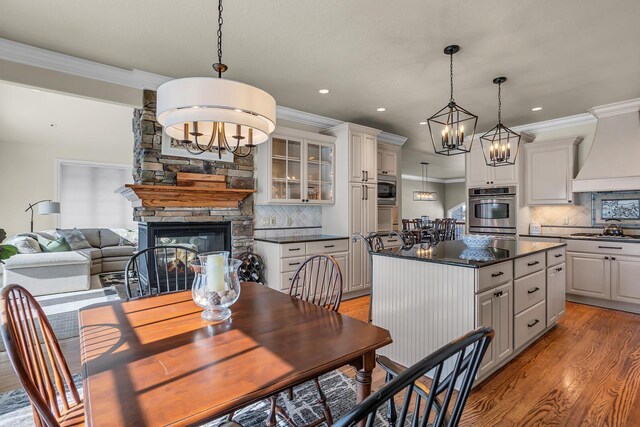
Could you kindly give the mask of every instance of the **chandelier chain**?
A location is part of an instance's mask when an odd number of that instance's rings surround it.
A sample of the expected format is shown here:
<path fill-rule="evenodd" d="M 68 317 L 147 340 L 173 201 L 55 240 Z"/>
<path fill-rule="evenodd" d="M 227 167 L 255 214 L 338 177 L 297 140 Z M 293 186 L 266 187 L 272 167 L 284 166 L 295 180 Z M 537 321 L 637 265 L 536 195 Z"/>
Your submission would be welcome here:
<path fill-rule="evenodd" d="M 450 101 L 452 102 L 454 101 L 454 97 L 453 92 L 454 92 L 453 81 L 453 53 L 451 53 L 450 56 Z"/>
<path fill-rule="evenodd" d="M 501 125 L 501 83 L 499 83 L 498 86 L 498 124 Z"/>
<path fill-rule="evenodd" d="M 223 9 L 222 0 L 219 0 L 218 11 L 218 27 L 217 34 L 218 42 L 217 46 L 218 50 L 218 62 L 222 64 L 222 31 L 223 19 L 222 15 Z"/>

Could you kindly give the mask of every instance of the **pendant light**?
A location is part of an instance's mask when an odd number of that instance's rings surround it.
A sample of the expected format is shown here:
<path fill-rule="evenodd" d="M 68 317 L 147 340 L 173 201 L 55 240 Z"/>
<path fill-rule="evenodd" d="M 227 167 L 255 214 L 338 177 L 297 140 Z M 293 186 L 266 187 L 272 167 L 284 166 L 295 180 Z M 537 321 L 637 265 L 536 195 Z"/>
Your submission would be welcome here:
<path fill-rule="evenodd" d="M 495 167 L 506 166 L 515 164 L 520 143 L 521 136 L 502 124 L 501 119 L 501 84 L 507 81 L 507 77 L 498 77 L 493 80 L 493 83 L 498 85 L 498 124 L 479 138 L 487 166 Z"/>
<path fill-rule="evenodd" d="M 275 130 L 276 114 L 276 103 L 273 97 L 264 91 L 243 83 L 222 79 L 222 74 L 228 67 L 222 61 L 222 0 L 218 2 L 218 15 L 217 46 L 218 62 L 212 65 L 218 76 L 217 78 L 205 77 L 198 77 L 175 79 L 161 85 L 157 92 L 157 121 L 163 126 L 166 133 L 190 153 L 197 155 L 217 151 L 219 159 L 225 150 L 241 157 L 247 157 L 255 145 L 267 141 L 271 133 Z M 240 150 L 246 146 L 249 150 Z"/>
<path fill-rule="evenodd" d="M 413 191 L 413 201 L 437 201 L 437 192 L 428 192 L 428 172 L 427 168 L 429 163 L 425 162 L 421 162 L 422 170 L 422 191 Z"/>
<path fill-rule="evenodd" d="M 450 99 L 447 105 L 437 112 L 427 120 L 431 138 L 435 153 L 448 156 L 469 153 L 475 134 L 477 121 L 478 117 L 457 104 L 454 99 L 453 88 L 453 55 L 460 50 L 460 46 L 456 45 L 451 45 L 444 48 L 444 53 L 450 56 Z M 469 136 L 467 145 L 464 141 L 466 136 Z"/>

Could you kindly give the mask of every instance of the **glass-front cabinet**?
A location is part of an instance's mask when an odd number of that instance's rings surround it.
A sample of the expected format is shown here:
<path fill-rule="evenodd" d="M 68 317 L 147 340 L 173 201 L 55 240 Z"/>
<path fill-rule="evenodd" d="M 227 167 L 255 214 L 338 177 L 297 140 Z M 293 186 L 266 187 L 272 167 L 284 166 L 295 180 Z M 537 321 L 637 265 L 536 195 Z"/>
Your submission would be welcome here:
<path fill-rule="evenodd" d="M 273 204 L 332 204 L 334 200 L 335 147 L 333 143 L 319 140 L 330 137 L 308 133 L 317 139 L 306 137 L 307 132 L 293 131 L 298 136 L 285 133 L 274 133 L 265 145 L 271 144 L 266 147 L 259 146 L 258 159 L 258 170 L 267 165 L 266 174 L 259 174 L 259 179 L 265 179 L 270 181 L 270 185 L 259 185 L 263 192 L 268 192 L 268 196 L 265 201 L 265 194 L 258 194 L 259 202 L 265 202 Z"/>

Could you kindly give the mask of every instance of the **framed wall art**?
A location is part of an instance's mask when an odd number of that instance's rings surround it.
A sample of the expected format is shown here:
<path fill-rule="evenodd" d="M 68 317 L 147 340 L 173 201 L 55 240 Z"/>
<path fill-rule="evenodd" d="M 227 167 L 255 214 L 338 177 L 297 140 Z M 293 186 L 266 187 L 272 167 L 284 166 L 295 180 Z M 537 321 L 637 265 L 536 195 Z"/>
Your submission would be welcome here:
<path fill-rule="evenodd" d="M 614 192 L 592 193 L 592 225 L 597 226 L 604 225 L 607 220 L 614 220 L 619 221 L 622 226 L 640 226 L 640 192 L 635 191 L 631 192 Z"/>

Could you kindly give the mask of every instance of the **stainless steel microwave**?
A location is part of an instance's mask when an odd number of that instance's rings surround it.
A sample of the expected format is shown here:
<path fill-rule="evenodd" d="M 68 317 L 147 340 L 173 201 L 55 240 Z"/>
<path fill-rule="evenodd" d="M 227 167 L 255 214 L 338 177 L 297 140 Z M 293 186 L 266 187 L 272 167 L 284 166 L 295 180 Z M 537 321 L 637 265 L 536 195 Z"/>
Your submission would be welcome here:
<path fill-rule="evenodd" d="M 385 175 L 378 174 L 377 195 L 378 205 L 397 205 L 397 195 L 396 197 L 397 184 L 396 177 Z"/>

